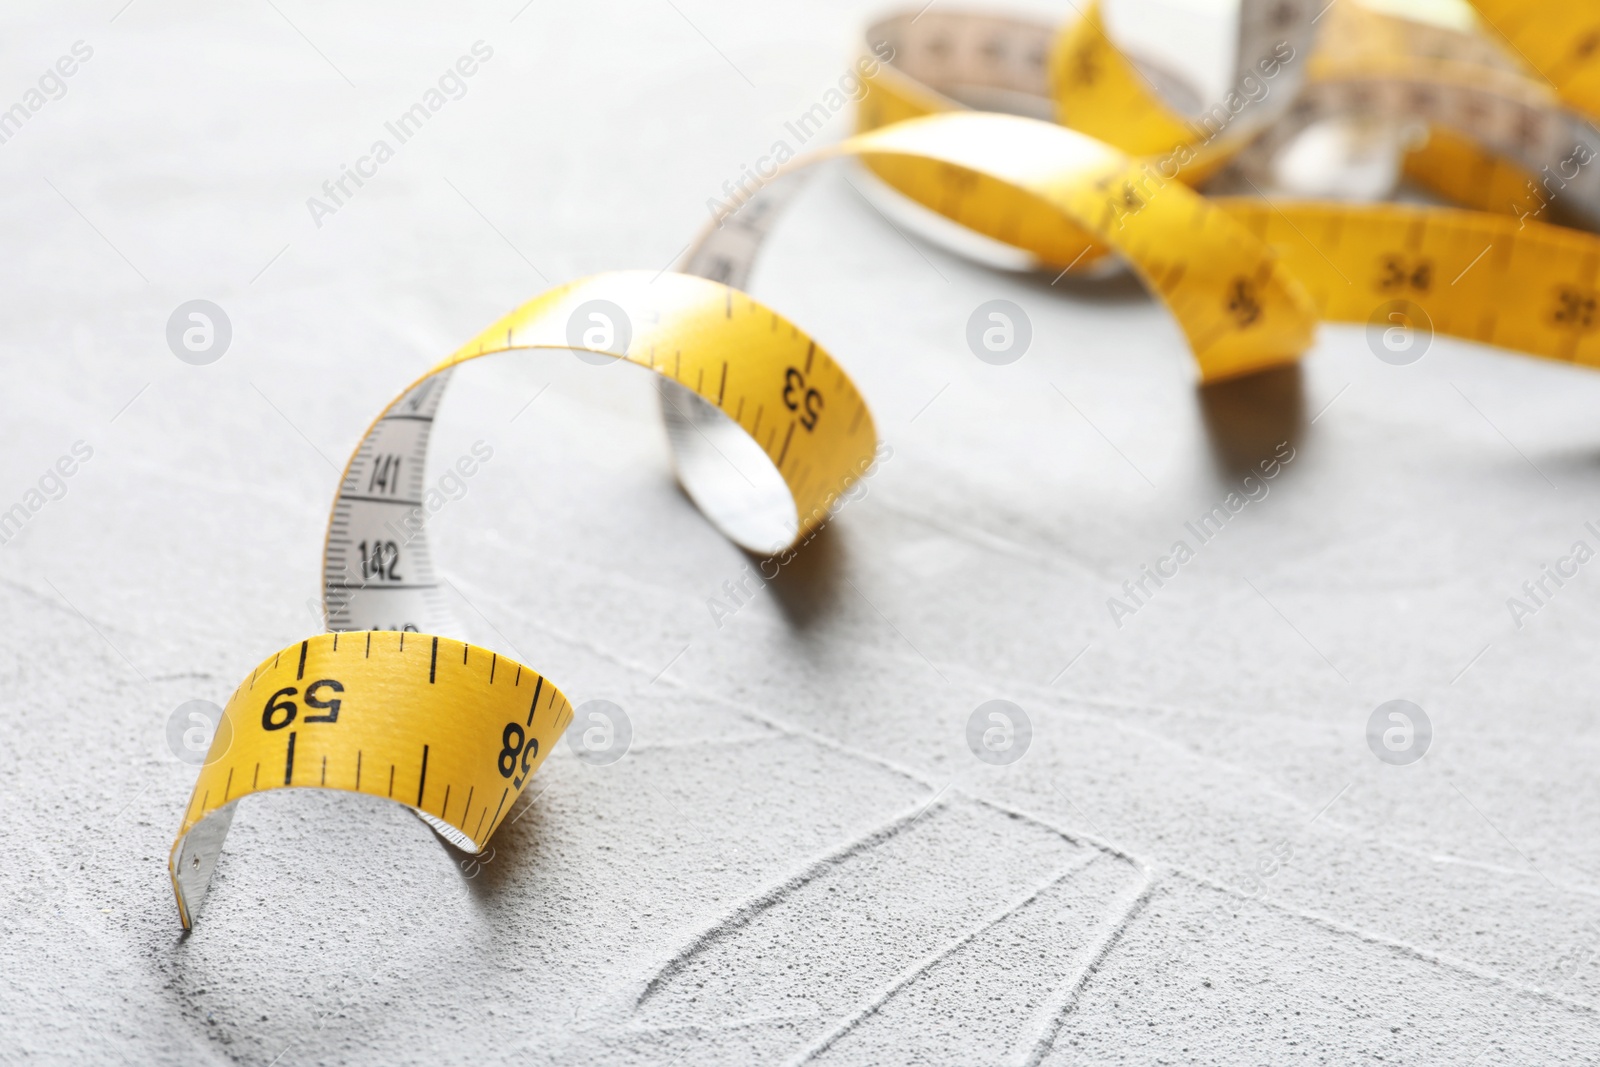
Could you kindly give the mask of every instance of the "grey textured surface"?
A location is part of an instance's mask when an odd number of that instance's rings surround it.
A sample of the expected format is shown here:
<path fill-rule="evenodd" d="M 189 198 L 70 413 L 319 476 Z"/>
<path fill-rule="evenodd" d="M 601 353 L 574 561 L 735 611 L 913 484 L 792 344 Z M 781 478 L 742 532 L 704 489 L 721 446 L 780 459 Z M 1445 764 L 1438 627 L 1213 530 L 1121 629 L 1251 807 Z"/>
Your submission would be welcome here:
<path fill-rule="evenodd" d="M 1217 1062 L 1593 1063 L 1600 1055 L 1600 845 L 1594 721 L 1600 582 L 1586 567 L 1519 629 L 1505 601 L 1600 522 L 1600 377 L 1442 339 L 1413 367 L 1380 364 L 1357 328 L 1327 328 L 1299 371 L 1200 391 L 1175 324 L 1130 283 L 1073 287 L 994 272 L 899 235 L 859 196 L 859 171 L 822 172 L 774 238 L 753 291 L 818 337 L 853 372 L 894 451 L 867 492 L 758 599 L 716 627 L 706 603 L 748 564 L 676 491 L 646 376 L 561 358 L 497 359 L 458 375 L 434 454 L 489 440 L 496 456 L 436 524 L 438 555 L 481 639 L 545 670 L 575 699 L 612 698 L 633 717 L 634 748 L 613 767 L 589 767 L 559 749 L 477 877 L 402 808 L 345 795 L 293 790 L 242 804 L 199 928 L 182 937 L 163 864 L 194 774 L 167 751 L 167 716 L 186 699 L 222 699 L 261 656 L 308 633 L 333 470 L 371 415 L 415 373 L 544 285 L 609 267 L 666 266 L 705 217 L 704 203 L 839 77 L 866 5 L 584 4 L 373 5 L 340 13 L 288 0 L 206 7 L 115 0 L 7 9 L 0 94 L 6 107 L 78 39 L 94 56 L 0 151 L 4 219 L 0 510 L 81 439 L 95 454 L 0 552 L 0 842 L 0 1059 L 10 1062 L 547 1063 Z M 493 61 L 338 214 L 314 227 L 304 203 L 480 38 Z M 1296 458 L 1121 629 L 1105 604 L 1283 440 Z M 981 364 L 964 347 L 967 315 L 995 297 L 1017 301 L 1033 319 L 1033 348 L 1011 367 Z M 180 364 L 163 340 L 171 310 L 201 296 L 227 309 L 234 342 L 213 366 Z M 1420 763 L 1389 767 L 1367 749 L 1367 716 L 1398 696 L 1427 709 L 1435 739 Z M 1021 761 L 990 767 L 966 749 L 967 716 L 994 697 L 1024 706 L 1035 733 Z"/>

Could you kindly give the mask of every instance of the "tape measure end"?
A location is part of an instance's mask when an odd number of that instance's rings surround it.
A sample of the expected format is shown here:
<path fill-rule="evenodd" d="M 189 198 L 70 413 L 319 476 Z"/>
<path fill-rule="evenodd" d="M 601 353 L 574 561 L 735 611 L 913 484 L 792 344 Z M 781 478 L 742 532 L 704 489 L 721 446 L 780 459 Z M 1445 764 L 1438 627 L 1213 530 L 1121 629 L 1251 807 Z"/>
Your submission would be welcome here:
<path fill-rule="evenodd" d="M 194 921 L 203 905 L 215 867 L 234 815 L 234 804 L 230 803 L 209 813 L 178 838 L 169 857 L 169 870 L 181 921 L 185 930 L 192 930 Z"/>

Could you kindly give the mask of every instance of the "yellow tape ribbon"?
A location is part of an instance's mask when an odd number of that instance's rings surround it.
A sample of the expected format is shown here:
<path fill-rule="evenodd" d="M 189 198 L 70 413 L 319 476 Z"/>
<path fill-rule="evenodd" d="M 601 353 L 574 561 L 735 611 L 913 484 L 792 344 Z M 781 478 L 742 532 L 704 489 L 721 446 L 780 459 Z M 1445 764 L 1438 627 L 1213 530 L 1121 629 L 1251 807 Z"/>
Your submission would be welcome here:
<path fill-rule="evenodd" d="M 1378 331 L 1422 327 L 1568 362 L 1600 364 L 1600 238 L 1536 221 L 1496 203 L 1530 178 L 1527 164 L 1600 111 L 1600 16 L 1573 5 L 1475 0 L 1490 37 L 1340 6 L 1309 57 L 1317 12 L 1303 0 L 1244 0 L 1238 91 L 1219 105 L 1183 116 L 1158 70 L 1122 53 L 1094 6 L 1057 33 L 1023 20 L 932 11 L 886 19 L 868 34 L 891 44 L 895 62 L 870 72 L 856 136 L 789 167 L 855 156 L 893 189 L 976 232 L 1024 251 L 1050 270 L 1083 271 L 1120 256 L 1169 307 L 1188 338 L 1204 381 L 1253 372 L 1294 360 L 1312 341 L 1317 318 L 1369 322 Z M 876 458 L 876 430 L 863 398 L 834 359 L 796 326 L 731 286 L 688 274 L 619 271 L 559 286 L 503 317 L 404 391 L 370 426 L 342 475 L 323 553 L 329 632 L 287 647 L 257 667 L 228 700 L 168 863 L 185 927 L 199 911 L 238 799 L 285 787 L 327 788 L 380 796 L 412 808 L 457 848 L 481 850 L 574 715 L 564 695 L 531 668 L 433 631 L 450 626 L 418 511 L 430 426 L 452 369 L 493 352 L 570 349 L 654 372 L 684 488 L 724 534 L 752 551 L 781 551 L 815 532 Z M 1379 117 L 1418 116 L 1435 132 L 1410 158 L 1410 173 L 1497 215 L 1456 209 L 1205 197 L 1193 189 L 1308 115 L 1359 113 L 1369 105 Z M 687 259 L 702 274 L 743 277 L 768 222 L 751 206 L 706 235 Z M 959 96 L 996 92 L 1065 124 L 963 110 Z M 1545 126 L 1503 132 L 1470 120 L 1473 106 Z M 745 472 L 755 454 L 771 469 L 763 482 Z M 1242 79 L 1280 80 L 1276 99 Z"/>

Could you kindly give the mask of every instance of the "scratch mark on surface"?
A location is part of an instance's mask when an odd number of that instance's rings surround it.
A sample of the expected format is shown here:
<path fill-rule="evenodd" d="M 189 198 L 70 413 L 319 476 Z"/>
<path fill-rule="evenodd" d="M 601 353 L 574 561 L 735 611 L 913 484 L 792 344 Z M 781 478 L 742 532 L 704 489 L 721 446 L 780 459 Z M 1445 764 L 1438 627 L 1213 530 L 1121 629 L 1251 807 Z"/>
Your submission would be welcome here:
<path fill-rule="evenodd" d="M 1077 857 L 1064 868 L 1017 899 L 1005 905 L 966 932 L 934 950 L 902 971 L 863 999 L 856 1008 L 824 1035 L 785 1062 L 788 1067 L 797 1067 L 821 1054 L 865 1020 L 878 1011 L 892 998 L 938 964 L 948 959 L 964 946 L 1025 908 L 1048 890 L 1063 882 L 1101 858 L 1098 852 L 1090 851 L 1085 855 Z"/>

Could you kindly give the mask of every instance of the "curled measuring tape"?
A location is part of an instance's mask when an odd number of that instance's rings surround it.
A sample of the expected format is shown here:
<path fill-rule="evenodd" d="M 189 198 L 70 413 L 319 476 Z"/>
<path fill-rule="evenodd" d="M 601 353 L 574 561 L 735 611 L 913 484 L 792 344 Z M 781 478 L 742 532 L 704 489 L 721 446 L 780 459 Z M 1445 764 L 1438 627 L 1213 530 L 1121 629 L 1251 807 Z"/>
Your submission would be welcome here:
<path fill-rule="evenodd" d="M 1567 57 L 1558 98 L 1449 35 L 1389 26 L 1372 48 L 1330 48 L 1328 63 L 1291 71 L 1286 57 L 1313 36 L 1309 6 L 1243 0 L 1240 67 L 1297 88 L 1263 109 L 1232 108 L 1216 128 L 1183 120 L 1160 94 L 1179 95 L 1176 80 L 1139 69 L 1111 45 L 1093 12 L 1063 35 L 1015 20 L 928 13 L 875 26 L 897 59 L 869 79 L 857 136 L 791 165 L 692 245 L 681 273 L 600 275 L 552 290 L 504 317 L 405 391 L 370 426 L 341 477 L 323 554 L 328 629 L 264 660 L 228 700 L 168 861 L 182 921 L 190 927 L 203 901 L 238 799 L 283 787 L 329 788 L 382 796 L 410 807 L 456 847 L 481 850 L 573 716 L 565 696 L 530 668 L 448 636 L 455 627 L 429 554 L 422 494 L 431 425 L 455 365 L 500 351 L 568 349 L 654 371 L 680 481 L 702 511 L 733 541 L 754 552 L 781 552 L 815 532 L 876 457 L 876 432 L 864 401 L 839 365 L 797 327 L 740 292 L 763 242 L 806 167 L 829 158 L 858 157 L 895 190 L 979 233 L 1022 250 L 1049 267 L 1083 271 L 1118 255 L 1172 308 L 1208 381 L 1291 362 L 1311 343 L 1316 317 L 1364 320 L 1379 298 L 1438 330 L 1574 362 L 1600 364 L 1600 239 L 1519 218 L 1395 205 L 1277 204 L 1261 198 L 1205 198 L 1188 187 L 1259 152 L 1308 92 L 1332 102 L 1300 115 L 1341 114 L 1389 97 L 1374 93 L 1400 56 L 1439 62 L 1419 83 L 1458 102 L 1469 91 L 1442 75 L 1463 66 L 1493 72 L 1492 103 L 1521 96 L 1524 115 L 1593 107 L 1587 54 Z M 1458 131 L 1449 152 L 1509 152 L 1513 169 L 1542 159 L 1531 134 L 1517 146 L 1420 104 L 1412 117 Z M 959 97 L 1000 93 L 1104 134 L 1106 141 L 1038 119 L 960 111 Z M 1535 31 L 1512 26 L 1533 51 L 1560 48 Z M 1364 92 L 1342 96 L 1317 87 L 1359 82 Z"/>
<path fill-rule="evenodd" d="M 1131 212 L 1122 201 L 1124 187 L 1139 177 L 1136 162 L 1120 152 L 1074 131 L 1026 117 L 955 111 L 902 121 L 860 134 L 795 165 L 846 155 L 857 157 L 895 189 L 977 233 L 1017 248 L 1055 269 L 1068 269 L 1115 253 L 1131 264 L 1172 310 L 1189 339 L 1204 377 L 1214 379 L 1249 373 L 1296 359 L 1311 340 L 1316 312 L 1303 288 L 1247 228 L 1184 186 Z M 761 190 L 723 226 L 709 230 L 688 258 L 693 268 L 730 280 L 742 280 L 788 194 L 781 179 Z"/>
<path fill-rule="evenodd" d="M 734 541 L 758 553 L 780 550 L 814 531 L 875 459 L 876 432 L 864 401 L 839 365 L 809 337 L 776 313 L 726 285 L 689 274 L 622 272 L 591 277 L 550 291 L 505 316 L 402 393 L 370 426 L 345 469 L 332 510 L 324 553 L 325 608 L 330 632 L 301 642 L 265 660 L 229 698 L 168 860 L 181 918 L 189 928 L 204 899 L 236 802 L 249 794 L 287 787 L 330 788 L 389 798 L 412 808 L 450 843 L 471 853 L 481 850 L 571 719 L 571 705 L 555 686 L 525 665 L 443 635 L 456 629 L 430 556 L 422 497 L 430 431 L 452 369 L 464 362 L 503 351 L 573 349 L 596 361 L 633 363 L 656 373 L 680 480 L 702 511 Z M 759 482 L 729 455 L 764 456 L 770 478 Z"/>
<path fill-rule="evenodd" d="M 1173 78 L 1151 75 L 1113 45 L 1094 8 L 1060 32 L 1017 19 L 943 11 L 889 18 L 867 31 L 874 51 L 894 58 L 870 76 L 857 121 L 867 134 L 904 129 L 920 116 L 958 113 L 964 103 L 1007 99 L 1018 110 L 1055 114 L 1136 154 L 1080 171 L 1055 187 L 1104 223 L 1073 269 L 1084 270 L 1119 251 L 1160 297 L 1169 293 L 1119 242 L 1136 241 L 1184 264 L 1207 255 L 1191 239 L 1189 220 L 1222 215 L 1249 235 L 1234 255 L 1288 280 L 1272 286 L 1251 285 L 1248 271 L 1202 287 L 1193 306 L 1173 305 L 1207 380 L 1272 364 L 1214 363 L 1196 342 L 1228 324 L 1245 336 L 1260 322 L 1302 317 L 1309 296 L 1311 317 L 1437 331 L 1559 360 L 1600 363 L 1600 238 L 1504 213 L 1421 206 L 1290 201 L 1262 196 L 1199 197 L 1188 189 L 1257 151 L 1269 150 L 1313 118 L 1371 110 L 1457 131 L 1448 143 L 1455 154 L 1521 150 L 1513 171 L 1559 153 L 1569 133 L 1571 158 L 1596 162 L 1560 190 L 1569 207 L 1592 206 L 1600 219 L 1600 134 L 1478 37 L 1366 13 L 1344 28 L 1344 38 L 1297 76 L 1294 61 L 1313 40 L 1314 5 L 1243 0 L 1236 75 L 1241 86 L 1277 76 L 1282 90 L 1182 116 L 1159 92 Z M 972 226 L 971 199 L 987 197 L 989 214 L 1015 212 L 1008 189 L 969 192 L 966 178 L 937 168 L 872 166 L 890 186 L 946 216 Z M 1034 254 L 1042 266 L 1059 267 L 1061 250 L 980 225 L 973 228 Z M 1395 64 L 1409 57 L 1425 65 L 1402 76 Z M 1209 124 L 1203 117 L 1219 108 L 1228 117 Z M 1310 343 L 1307 323 L 1295 354 Z M 1349 41 L 1372 41 L 1365 52 Z"/>
<path fill-rule="evenodd" d="M 704 234 L 686 255 L 686 274 L 629 272 L 601 275 L 552 290 L 501 319 L 402 393 L 370 426 L 342 475 L 323 552 L 327 634 L 281 651 L 257 668 L 228 701 L 168 861 L 184 925 L 198 912 L 238 800 L 252 793 L 297 785 L 369 793 L 409 805 L 453 845 L 474 852 L 482 848 L 573 714 L 564 696 L 530 668 L 445 636 L 456 631 L 429 550 L 422 496 L 430 431 L 453 368 L 476 357 L 516 350 L 576 350 L 596 359 L 635 363 L 655 372 L 679 479 L 700 508 L 731 540 L 756 553 L 776 553 L 812 534 L 875 459 L 876 433 L 864 401 L 839 365 L 796 326 L 726 283 L 744 283 L 791 179 Z M 949 114 L 868 133 L 795 163 L 794 171 L 829 158 L 857 155 L 980 231 L 1020 242 L 1046 260 L 1066 262 L 1103 243 L 1136 263 L 1169 299 L 1211 374 L 1238 373 L 1293 358 L 1309 339 L 1310 302 L 1243 228 L 1185 190 L 1133 226 L 1113 225 L 1101 210 L 1095 182 L 1115 181 L 1129 160 L 1082 135 L 1044 123 L 999 115 Z M 1209 313 L 1211 292 L 1233 284 L 1248 303 L 1246 329 Z M 1193 260 L 1175 260 L 1154 237 L 1181 218 Z M 921 184 L 930 174 L 958 182 L 962 195 L 947 203 L 941 184 Z M 764 478 L 749 473 L 751 455 L 765 456 Z"/>
<path fill-rule="evenodd" d="M 1242 0 L 1235 63 L 1224 99 L 1206 103 L 1158 66 L 1123 53 L 1112 41 L 1095 5 L 1059 33 L 1051 51 L 1050 84 L 1034 91 L 1052 97 L 1058 120 L 1138 155 L 1157 155 L 1184 149 L 1187 180 L 1200 182 L 1230 162 L 1261 179 L 1284 146 L 1316 124 L 1336 119 L 1426 127 L 1434 136 L 1408 160 L 1410 175 L 1476 207 L 1489 207 L 1510 176 L 1563 172 L 1563 210 L 1591 226 L 1600 225 L 1600 168 L 1582 169 L 1600 154 L 1600 136 L 1586 115 L 1563 104 L 1586 101 L 1582 77 L 1574 80 L 1579 92 L 1562 94 L 1486 35 L 1380 13 L 1351 0 L 1333 6 L 1271 0 Z M 1554 43 L 1545 21 L 1517 21 L 1529 29 L 1535 51 Z M 1480 179 L 1492 160 L 1506 173 L 1489 186 Z M 1469 156 L 1476 180 L 1465 183 L 1454 176 Z M 1495 198 L 1480 203 L 1474 189 L 1495 190 Z M 1578 73 L 1570 54 L 1561 69 Z M 1557 7 L 1534 3 L 1528 9 Z"/>
<path fill-rule="evenodd" d="M 690 247 L 682 273 L 625 272 L 601 275 L 551 290 L 501 319 L 402 393 L 370 426 L 342 475 L 324 549 L 325 612 L 331 632 L 283 650 L 257 668 L 228 701 L 168 861 L 182 919 L 189 926 L 201 904 L 238 800 L 253 793 L 287 787 L 338 789 L 386 797 L 411 807 L 452 845 L 476 853 L 492 835 L 573 714 L 565 696 L 530 668 L 447 636 L 456 629 L 429 552 L 422 495 L 430 430 L 454 367 L 481 356 L 517 350 L 574 350 L 598 360 L 634 363 L 655 372 L 679 479 L 699 507 L 731 540 L 756 553 L 781 552 L 814 533 L 876 459 L 876 432 L 865 403 L 838 363 L 795 326 L 728 283 L 744 284 L 774 217 L 807 165 L 842 156 L 857 156 L 973 227 L 1063 264 L 1093 248 L 1113 249 L 1138 266 L 1171 303 L 1209 375 L 1237 374 L 1293 358 L 1308 341 L 1313 312 L 1308 298 L 1243 227 L 1184 189 L 1133 225 L 1115 225 L 1096 190 L 1124 174 L 1128 158 L 1075 132 L 1035 120 L 957 112 L 869 132 L 795 163 L 788 174 Z M 1184 227 L 1187 259 L 1173 258 L 1159 240 L 1164 226 Z M 1212 314 L 1213 294 L 1232 286 L 1239 302 L 1231 317 Z M 751 475 L 751 457 L 764 457 L 765 478 Z"/>

